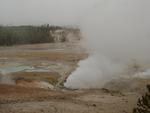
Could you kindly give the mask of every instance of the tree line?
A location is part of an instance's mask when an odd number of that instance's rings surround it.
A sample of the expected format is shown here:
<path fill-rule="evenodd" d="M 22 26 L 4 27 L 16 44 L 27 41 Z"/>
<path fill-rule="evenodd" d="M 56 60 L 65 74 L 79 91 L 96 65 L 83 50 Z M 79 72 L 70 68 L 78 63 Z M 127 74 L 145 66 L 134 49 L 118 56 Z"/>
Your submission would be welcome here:
<path fill-rule="evenodd" d="M 54 42 L 54 38 L 50 33 L 51 30 L 52 32 L 58 29 L 63 29 L 63 27 L 55 26 L 43 25 L 41 26 L 0 26 L 0 46 L 7 46 L 23 44 L 27 44 L 44 43 L 50 43 Z"/>

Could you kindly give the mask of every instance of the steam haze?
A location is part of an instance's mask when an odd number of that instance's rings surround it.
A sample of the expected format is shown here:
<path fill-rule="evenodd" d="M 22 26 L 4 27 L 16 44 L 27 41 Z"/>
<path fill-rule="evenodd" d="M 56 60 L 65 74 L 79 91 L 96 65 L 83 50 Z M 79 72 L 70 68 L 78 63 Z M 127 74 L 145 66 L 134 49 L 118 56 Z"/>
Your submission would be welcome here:
<path fill-rule="evenodd" d="M 61 25 L 77 25 L 80 23 L 82 16 L 87 10 L 95 4 L 97 0 L 55 0 L 0 0 L 0 24 L 5 25 L 22 25 L 26 24 L 28 25 L 30 24 L 35 25 L 44 24 Z"/>
<path fill-rule="evenodd" d="M 107 83 L 113 79 L 117 78 L 121 76 L 125 73 L 128 75 L 128 70 L 126 70 L 130 64 L 134 63 L 144 71 L 140 75 L 136 73 L 132 73 L 139 77 L 139 76 L 144 75 L 150 78 L 150 56 L 150 30 L 150 0 L 0 0 L 0 24 L 5 25 L 40 25 L 38 24 L 67 25 L 80 26 L 83 37 L 82 44 L 87 50 L 89 54 L 88 58 L 84 60 L 79 62 L 78 67 L 69 77 L 64 85 L 69 88 L 100 88 Z"/>
<path fill-rule="evenodd" d="M 149 59 L 150 54 L 149 49 L 150 51 L 150 31 L 149 33 L 150 27 L 150 1 L 148 0 L 102 0 L 95 8 L 91 9 L 91 12 L 86 16 L 84 21 L 82 25 L 82 32 L 84 37 L 83 41 L 83 45 L 87 48 L 90 55 L 86 60 L 80 62 L 77 70 L 70 75 L 65 84 L 66 87 L 73 88 L 100 88 L 107 83 L 113 79 L 117 78 L 123 75 L 123 73 L 129 74 L 127 68 L 131 63 L 134 67 L 134 63 L 140 67 L 142 67 L 146 74 L 150 76 L 150 73 L 147 74 L 150 62 L 150 57 Z M 132 74 L 137 76 L 136 72 Z M 141 76 L 144 74 L 139 74 L 137 75 Z"/>

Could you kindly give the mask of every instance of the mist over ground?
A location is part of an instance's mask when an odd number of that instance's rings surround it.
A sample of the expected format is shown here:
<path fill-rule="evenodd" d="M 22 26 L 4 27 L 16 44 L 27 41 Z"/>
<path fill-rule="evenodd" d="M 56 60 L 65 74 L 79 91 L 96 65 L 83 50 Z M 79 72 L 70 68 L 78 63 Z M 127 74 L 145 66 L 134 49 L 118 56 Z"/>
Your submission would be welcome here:
<path fill-rule="evenodd" d="M 150 27 L 150 14 L 149 9 L 150 1 L 146 0 L 142 1 L 143 0 L 101 0 L 100 4 L 96 7 L 92 9 L 86 17 L 81 28 L 84 38 L 82 41 L 85 48 L 87 48 L 90 55 L 86 60 L 80 62 L 77 70 L 70 75 L 65 84 L 66 87 L 73 88 L 100 88 L 108 82 L 123 75 L 127 75 L 133 70 L 132 76 L 140 70 L 134 68 L 142 68 L 142 71 L 148 72 L 150 57 L 149 59 L 150 51 L 149 53 L 150 47 L 150 35 L 149 31 Z M 130 70 L 126 69 L 130 68 Z"/>

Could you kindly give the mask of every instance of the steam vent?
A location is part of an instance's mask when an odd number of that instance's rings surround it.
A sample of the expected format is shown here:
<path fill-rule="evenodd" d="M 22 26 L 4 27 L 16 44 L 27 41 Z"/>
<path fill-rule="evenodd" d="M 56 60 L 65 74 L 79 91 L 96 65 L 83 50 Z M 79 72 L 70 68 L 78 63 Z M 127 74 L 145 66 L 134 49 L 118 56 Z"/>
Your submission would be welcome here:
<path fill-rule="evenodd" d="M 150 0 L 67 0 L 0 0 L 0 113 L 150 113 L 150 45 Z"/>

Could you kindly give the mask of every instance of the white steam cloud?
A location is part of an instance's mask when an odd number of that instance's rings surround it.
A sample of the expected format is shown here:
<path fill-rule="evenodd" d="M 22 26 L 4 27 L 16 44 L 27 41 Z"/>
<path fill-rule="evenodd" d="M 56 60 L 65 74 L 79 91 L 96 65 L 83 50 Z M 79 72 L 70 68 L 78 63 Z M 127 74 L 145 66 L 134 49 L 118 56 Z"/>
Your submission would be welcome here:
<path fill-rule="evenodd" d="M 84 37 L 83 41 L 83 45 L 88 49 L 89 53 L 89 58 L 79 62 L 79 66 L 76 71 L 71 74 L 64 85 L 69 88 L 101 88 L 104 84 L 108 82 L 114 78 L 119 76 L 126 71 L 127 71 L 125 67 L 127 67 L 129 63 L 134 60 L 141 66 L 148 66 L 145 68 L 149 68 L 150 60 L 150 30 L 150 0 L 101 0 L 100 4 L 96 7 L 92 9 L 89 14 L 85 17 L 84 22 L 82 26 L 82 32 Z"/>

